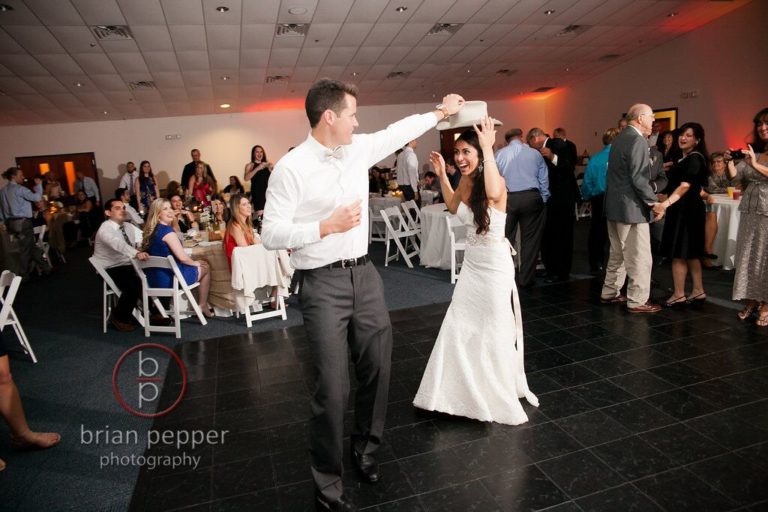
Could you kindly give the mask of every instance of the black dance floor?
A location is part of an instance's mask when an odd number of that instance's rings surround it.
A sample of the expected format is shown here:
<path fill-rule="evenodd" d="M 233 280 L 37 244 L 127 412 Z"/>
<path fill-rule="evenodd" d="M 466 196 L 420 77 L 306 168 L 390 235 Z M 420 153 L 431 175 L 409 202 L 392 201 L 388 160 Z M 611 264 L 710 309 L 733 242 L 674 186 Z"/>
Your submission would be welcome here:
<path fill-rule="evenodd" d="M 530 387 L 542 403 L 538 409 L 525 405 L 531 421 L 515 428 L 415 410 L 411 403 L 447 305 L 391 312 L 394 333 L 393 370 L 384 446 L 379 450 L 383 481 L 376 485 L 362 484 L 352 470 L 345 473 L 345 489 L 360 508 L 375 511 L 640 511 L 768 511 L 768 330 L 738 321 L 734 311 L 709 304 L 646 315 L 629 315 L 619 306 L 599 306 L 595 280 L 538 288 L 523 294 L 526 358 Z M 142 469 L 132 502 L 131 510 L 240 511 L 292 511 L 314 510 L 305 435 L 312 368 L 303 326 L 276 331 L 186 343 L 177 348 L 189 372 L 189 392 L 178 409 L 154 422 L 153 430 L 229 430 L 224 443 L 203 445 L 185 454 L 201 457 L 196 470 Z M 167 375 L 163 395 L 167 404 L 179 389 L 178 374 Z M 179 455 L 176 449 L 148 450 L 147 455 Z"/>

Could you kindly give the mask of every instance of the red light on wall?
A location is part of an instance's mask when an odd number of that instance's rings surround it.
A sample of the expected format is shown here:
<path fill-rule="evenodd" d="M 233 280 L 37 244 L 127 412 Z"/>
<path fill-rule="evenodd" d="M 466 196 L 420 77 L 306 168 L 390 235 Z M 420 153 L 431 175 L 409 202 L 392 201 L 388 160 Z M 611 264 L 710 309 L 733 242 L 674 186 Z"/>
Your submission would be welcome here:
<path fill-rule="evenodd" d="M 302 110 L 304 107 L 304 99 L 296 98 L 294 99 L 281 99 L 263 102 L 258 103 L 246 106 L 244 109 L 245 112 L 266 112 L 273 111 L 296 110 Z"/>

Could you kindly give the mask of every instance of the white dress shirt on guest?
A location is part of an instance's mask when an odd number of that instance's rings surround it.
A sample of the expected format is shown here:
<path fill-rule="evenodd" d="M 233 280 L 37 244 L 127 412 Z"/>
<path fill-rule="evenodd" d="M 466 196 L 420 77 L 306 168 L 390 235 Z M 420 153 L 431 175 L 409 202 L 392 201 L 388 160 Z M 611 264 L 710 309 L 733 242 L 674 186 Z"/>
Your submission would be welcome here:
<path fill-rule="evenodd" d="M 397 158 L 397 181 L 398 185 L 411 185 L 413 192 L 418 192 L 419 171 L 418 166 L 418 159 L 412 147 L 406 146 Z"/>
<path fill-rule="evenodd" d="M 437 124 L 437 118 L 434 113 L 409 116 L 376 133 L 353 135 L 351 144 L 338 147 L 334 150 L 328 149 L 310 135 L 306 140 L 278 161 L 270 178 L 262 230 L 262 242 L 268 250 L 292 248 L 291 263 L 295 269 L 311 269 L 327 265 L 341 259 L 357 258 L 366 254 L 368 247 L 368 168 Z M 320 221 L 329 217 L 337 207 L 353 203 L 358 199 L 362 201 L 362 216 L 360 225 L 344 233 L 335 233 L 320 239 Z"/>
<path fill-rule="evenodd" d="M 138 252 L 134 245 L 141 243 L 143 235 L 142 231 L 135 226 L 127 222 L 123 223 L 127 235 L 132 245 L 129 245 L 125 240 L 117 223 L 111 220 L 106 220 L 100 226 L 95 237 L 93 258 L 104 268 L 116 266 L 129 265 Z"/>
<path fill-rule="evenodd" d="M 136 210 L 131 205 L 126 203 L 125 206 L 128 217 L 131 223 L 138 227 L 142 226 L 144 224 L 144 220 Z"/>
<path fill-rule="evenodd" d="M 138 170 L 131 173 L 125 172 L 120 179 L 119 188 L 123 188 L 127 189 L 130 195 L 133 196 L 135 195 L 134 186 L 135 181 L 137 180 L 139 175 Z"/>

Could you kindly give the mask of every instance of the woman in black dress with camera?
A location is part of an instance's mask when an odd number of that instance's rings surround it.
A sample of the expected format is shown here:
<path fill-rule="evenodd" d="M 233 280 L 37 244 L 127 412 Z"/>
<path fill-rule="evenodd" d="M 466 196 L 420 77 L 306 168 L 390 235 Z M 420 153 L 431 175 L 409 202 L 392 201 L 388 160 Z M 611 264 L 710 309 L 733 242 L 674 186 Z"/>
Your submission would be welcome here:
<path fill-rule="evenodd" d="M 668 173 L 667 199 L 661 203 L 666 216 L 660 251 L 662 255 L 672 259 L 672 270 L 674 286 L 673 295 L 663 304 L 668 307 L 705 300 L 706 296 L 703 284 L 701 259 L 704 255 L 705 229 L 705 206 L 700 194 L 708 179 L 708 153 L 706 147 L 704 129 L 700 124 L 690 122 L 685 124 L 679 129 L 678 145 L 682 153 L 682 158 L 675 162 Z M 689 270 L 692 278 L 692 289 L 689 295 L 685 295 L 685 283 Z"/>

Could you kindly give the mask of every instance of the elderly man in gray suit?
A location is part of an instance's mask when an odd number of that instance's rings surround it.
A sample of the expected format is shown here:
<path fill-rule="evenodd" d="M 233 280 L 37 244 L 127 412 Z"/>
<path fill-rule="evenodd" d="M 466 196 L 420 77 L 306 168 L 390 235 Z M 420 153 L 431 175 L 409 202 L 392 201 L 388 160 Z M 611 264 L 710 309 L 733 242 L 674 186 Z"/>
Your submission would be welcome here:
<path fill-rule="evenodd" d="M 649 301 L 652 265 L 649 226 L 650 219 L 659 220 L 664 214 L 657 206 L 657 199 L 651 184 L 651 170 L 647 139 L 655 117 L 649 105 L 637 104 L 631 107 L 626 115 L 629 125 L 614 139 L 609 156 L 605 198 L 605 206 L 610 244 L 610 254 L 606 270 L 606 275 L 600 298 L 602 303 L 613 303 L 626 302 L 628 311 L 632 313 L 655 313 L 662 307 Z M 627 297 L 619 294 L 626 277 L 628 278 Z"/>

